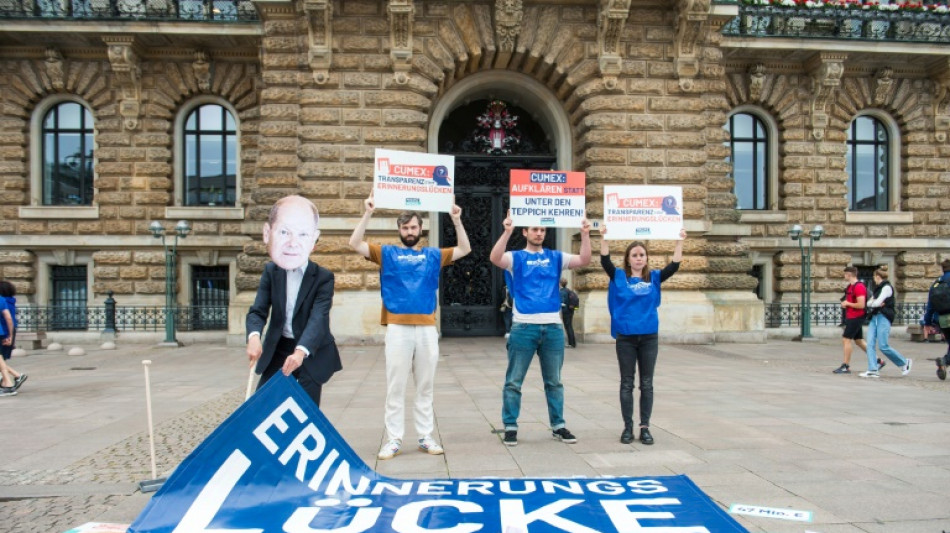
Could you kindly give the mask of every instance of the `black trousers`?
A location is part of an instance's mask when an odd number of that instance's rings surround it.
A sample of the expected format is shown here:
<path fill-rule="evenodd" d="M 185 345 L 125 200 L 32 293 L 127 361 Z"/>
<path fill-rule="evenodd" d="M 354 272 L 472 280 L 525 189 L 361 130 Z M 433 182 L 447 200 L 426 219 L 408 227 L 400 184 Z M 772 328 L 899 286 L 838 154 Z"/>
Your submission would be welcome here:
<path fill-rule="evenodd" d="M 561 313 L 562 321 L 569 345 L 576 348 L 576 340 L 573 325 L 574 310 L 567 307 L 561 307 Z"/>
<path fill-rule="evenodd" d="M 258 384 L 258 389 L 277 373 L 281 371 L 287 357 L 295 351 L 297 344 L 296 340 L 284 337 L 282 337 L 277 346 L 274 354 L 268 366 L 264 371 Z M 299 368 L 292 374 L 319 408 L 322 389 L 322 384 L 312 380 L 308 373 L 300 371 L 303 369 Z"/>
<path fill-rule="evenodd" d="M 640 394 L 640 427 L 649 427 L 653 404 L 653 378 L 658 352 L 658 334 L 626 335 L 617 335 L 616 350 L 620 373 L 620 389 L 619 393 L 622 417 L 625 427 L 632 427 L 634 403 L 633 398 L 634 379 L 638 367 L 640 372 L 639 382 Z"/>

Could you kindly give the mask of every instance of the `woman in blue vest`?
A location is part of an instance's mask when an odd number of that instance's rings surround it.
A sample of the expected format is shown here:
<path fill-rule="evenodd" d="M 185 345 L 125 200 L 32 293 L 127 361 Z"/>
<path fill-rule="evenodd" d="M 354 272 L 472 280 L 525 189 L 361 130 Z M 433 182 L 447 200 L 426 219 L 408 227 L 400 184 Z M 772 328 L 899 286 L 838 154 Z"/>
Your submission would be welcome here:
<path fill-rule="evenodd" d="M 649 259 L 645 244 L 640 241 L 634 241 L 626 248 L 622 270 L 616 268 L 611 260 L 606 239 L 607 227 L 601 226 L 601 264 L 610 279 L 608 290 L 608 306 L 611 316 L 611 334 L 616 340 L 616 350 L 620 373 L 620 388 L 619 395 L 624 428 L 619 441 L 625 444 L 633 442 L 633 391 L 636 372 L 639 367 L 640 409 L 640 442 L 650 446 L 655 442 L 649 430 L 653 399 L 653 378 L 658 352 L 658 308 L 661 302 L 661 283 L 678 271 L 682 256 L 683 243 L 686 237 L 685 229 L 681 230 L 675 246 L 672 261 L 661 270 L 649 270 Z"/>

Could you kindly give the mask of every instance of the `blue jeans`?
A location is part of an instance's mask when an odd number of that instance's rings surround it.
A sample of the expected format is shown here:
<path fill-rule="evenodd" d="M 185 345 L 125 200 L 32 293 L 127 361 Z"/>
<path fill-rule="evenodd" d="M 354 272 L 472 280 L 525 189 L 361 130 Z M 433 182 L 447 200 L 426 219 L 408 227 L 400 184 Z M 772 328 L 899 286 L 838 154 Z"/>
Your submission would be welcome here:
<path fill-rule="evenodd" d="M 868 370 L 873 371 L 878 371 L 876 352 L 876 347 L 880 349 L 883 354 L 897 366 L 902 367 L 907 364 L 906 359 L 898 352 L 888 345 L 891 324 L 883 314 L 877 312 L 871 319 L 867 332 L 866 340 L 867 344 Z"/>
<path fill-rule="evenodd" d="M 551 429 L 555 430 L 564 427 L 563 412 L 564 399 L 561 372 L 564 356 L 564 332 L 561 324 L 528 324 L 516 322 L 512 325 L 508 346 L 508 364 L 503 392 L 502 420 L 506 430 L 518 430 L 517 421 L 520 414 L 521 398 L 521 387 L 533 357 L 537 353 L 539 358 Z"/>

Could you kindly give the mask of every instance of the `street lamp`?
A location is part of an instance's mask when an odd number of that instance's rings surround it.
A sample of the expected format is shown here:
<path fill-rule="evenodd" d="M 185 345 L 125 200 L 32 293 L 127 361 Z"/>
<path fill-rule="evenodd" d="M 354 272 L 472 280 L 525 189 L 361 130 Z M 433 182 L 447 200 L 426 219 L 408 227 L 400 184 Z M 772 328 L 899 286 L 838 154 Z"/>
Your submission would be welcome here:
<path fill-rule="evenodd" d="M 179 237 L 184 238 L 190 233 L 191 228 L 187 220 L 179 220 L 174 229 L 174 239 L 170 247 L 166 240 L 166 233 L 162 224 L 155 220 L 149 225 L 149 229 L 153 236 L 161 239 L 165 255 L 166 277 L 165 336 L 164 345 L 182 346 L 175 337 L 175 307 L 176 273 L 176 254 Z"/>
<path fill-rule="evenodd" d="M 803 235 L 803 229 L 801 225 L 796 224 L 788 230 L 788 234 L 791 239 L 798 242 L 802 258 L 801 267 L 802 271 L 801 294 L 800 333 L 799 340 L 813 340 L 811 333 L 810 313 L 811 303 L 811 258 L 814 241 L 819 241 L 825 231 L 821 225 L 814 226 L 808 233 Z M 804 245 L 804 239 L 808 237 L 808 247 Z"/>

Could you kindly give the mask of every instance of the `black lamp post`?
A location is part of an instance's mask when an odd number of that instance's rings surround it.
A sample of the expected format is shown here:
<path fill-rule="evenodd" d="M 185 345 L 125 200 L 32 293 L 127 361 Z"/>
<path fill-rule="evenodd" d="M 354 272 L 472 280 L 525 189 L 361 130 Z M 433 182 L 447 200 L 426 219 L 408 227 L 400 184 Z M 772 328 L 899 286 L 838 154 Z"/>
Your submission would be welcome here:
<path fill-rule="evenodd" d="M 166 276 L 165 337 L 164 344 L 179 346 L 181 345 L 175 337 L 175 326 L 176 308 L 174 295 L 176 287 L 176 255 L 179 237 L 183 239 L 190 233 L 191 228 L 187 220 L 180 220 L 175 227 L 172 242 L 170 246 L 166 240 L 166 231 L 160 222 L 154 221 L 150 224 L 149 229 L 154 237 L 161 239 L 165 254 Z"/>
<path fill-rule="evenodd" d="M 801 294 L 800 333 L 798 340 L 813 340 L 811 333 L 811 271 L 810 267 L 814 241 L 819 241 L 825 231 L 821 225 L 814 226 L 807 234 L 803 234 L 803 230 L 801 225 L 796 224 L 788 230 L 788 234 L 791 239 L 798 242 L 802 257 L 801 267 L 802 271 Z M 807 247 L 803 244 L 806 238 L 808 239 Z"/>

